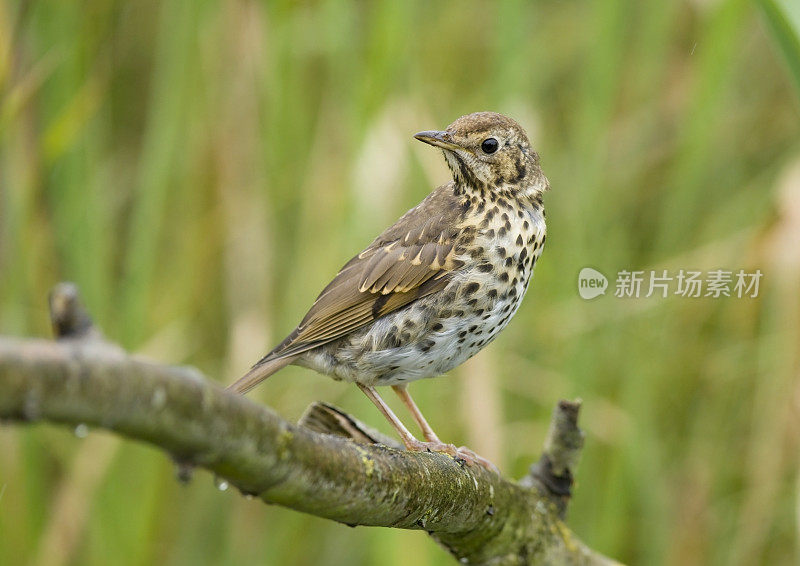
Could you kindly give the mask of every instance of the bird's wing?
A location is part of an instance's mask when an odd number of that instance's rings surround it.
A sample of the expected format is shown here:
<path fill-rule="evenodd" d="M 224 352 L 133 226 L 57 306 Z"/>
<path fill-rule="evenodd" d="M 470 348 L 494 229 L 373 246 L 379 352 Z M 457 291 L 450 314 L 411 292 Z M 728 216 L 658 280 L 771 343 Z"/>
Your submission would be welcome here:
<path fill-rule="evenodd" d="M 346 264 L 319 296 L 298 327 L 263 360 L 295 355 L 335 340 L 422 297 L 444 288 L 447 284 L 451 273 L 463 265 L 462 261 L 454 257 L 456 232 L 454 220 L 459 211 L 447 197 L 453 193 L 438 194 L 445 186 L 439 189 L 386 230 L 372 244 Z"/>

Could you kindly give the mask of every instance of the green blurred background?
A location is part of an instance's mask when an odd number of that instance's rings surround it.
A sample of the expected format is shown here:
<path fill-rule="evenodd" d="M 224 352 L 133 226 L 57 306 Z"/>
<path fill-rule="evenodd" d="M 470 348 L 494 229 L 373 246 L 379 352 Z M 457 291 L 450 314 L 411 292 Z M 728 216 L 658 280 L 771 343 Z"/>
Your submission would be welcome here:
<path fill-rule="evenodd" d="M 448 175 L 441 155 L 410 137 L 417 130 L 443 127 L 463 113 L 489 109 L 511 114 L 528 130 L 553 188 L 545 197 L 550 236 L 528 297 L 513 322 L 494 344 L 449 377 L 413 385 L 411 390 L 441 436 L 493 458 L 510 477 L 519 477 L 537 457 L 554 403 L 561 397 L 582 397 L 587 440 L 568 523 L 592 547 L 631 564 L 717 565 L 795 564 L 800 560 L 798 455 L 800 424 L 800 7 L 792 0 L 416 2 L 55 1 L 0 1 L 0 333 L 49 336 L 45 294 L 59 279 L 76 281 L 102 329 L 125 347 L 166 362 L 193 365 L 228 383 L 287 333 L 340 265 Z M 188 486 L 179 485 L 165 454 L 97 431 L 82 439 L 62 428 L 4 426 L 0 428 L 0 565 L 290 564 L 294 565 L 451 564 L 451 558 L 422 533 L 343 526 L 216 490 L 209 475 L 199 471 Z M 764 274 L 758 299 L 579 299 L 575 279 L 582 266 L 595 267 L 613 279 L 619 269 L 761 269 Z M 324 399 L 387 431 L 384 420 L 358 390 L 304 370 L 289 367 L 253 394 L 294 420 L 312 400 Z"/>

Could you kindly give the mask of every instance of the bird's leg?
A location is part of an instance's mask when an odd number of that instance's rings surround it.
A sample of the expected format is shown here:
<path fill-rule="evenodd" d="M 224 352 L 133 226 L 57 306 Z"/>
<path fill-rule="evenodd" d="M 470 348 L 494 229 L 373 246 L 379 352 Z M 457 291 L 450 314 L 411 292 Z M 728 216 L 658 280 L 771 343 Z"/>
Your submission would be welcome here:
<path fill-rule="evenodd" d="M 408 451 L 420 451 L 443 452 L 449 455 L 462 460 L 468 464 L 477 463 L 490 470 L 499 473 L 497 467 L 492 463 L 464 447 L 458 448 L 451 444 L 447 444 L 440 441 L 433 432 L 410 397 L 408 397 L 410 404 L 409 409 L 413 406 L 412 413 L 419 416 L 421 421 L 425 423 L 423 430 L 427 427 L 426 440 L 429 432 L 435 440 L 428 440 L 428 442 L 422 442 L 415 438 L 380 396 L 374 388 L 358 384 L 359 387 L 376 406 L 387 419 L 400 436 Z M 398 394 L 403 398 L 402 393 Z"/>
<path fill-rule="evenodd" d="M 393 385 L 392 388 L 409 410 L 412 416 L 422 431 L 424 437 L 428 442 L 440 444 L 442 443 L 431 427 L 410 395 L 407 390 L 407 385 Z"/>
<path fill-rule="evenodd" d="M 441 451 L 463 460 L 469 464 L 476 463 L 486 468 L 499 474 L 498 468 L 490 461 L 477 454 L 470 449 L 464 446 L 457 448 L 454 445 L 443 443 L 434 432 L 407 390 L 407 384 L 391 386 L 409 410 L 422 431 L 423 435 L 427 442 L 426 448 L 432 451 Z"/>
<path fill-rule="evenodd" d="M 390 423 L 400 436 L 407 449 L 417 451 L 425 450 L 425 445 L 415 438 L 384 401 L 373 387 L 357 384 L 367 397 L 371 400 Z"/>

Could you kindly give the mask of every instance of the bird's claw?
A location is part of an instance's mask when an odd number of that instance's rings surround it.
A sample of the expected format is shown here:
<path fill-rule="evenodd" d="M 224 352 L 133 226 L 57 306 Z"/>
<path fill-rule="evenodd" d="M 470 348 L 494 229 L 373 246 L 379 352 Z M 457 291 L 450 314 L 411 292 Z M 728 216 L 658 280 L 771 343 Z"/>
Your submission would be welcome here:
<path fill-rule="evenodd" d="M 424 451 L 445 453 L 452 457 L 459 463 L 463 463 L 469 466 L 477 464 L 499 475 L 499 469 L 490 461 L 480 456 L 470 449 L 464 446 L 458 447 L 452 444 L 441 442 L 427 442 L 417 441 L 406 445 L 407 449 L 411 451 L 422 452 Z"/>
<path fill-rule="evenodd" d="M 468 465 L 477 464 L 488 470 L 500 475 L 499 469 L 489 460 L 479 455 L 465 446 L 462 446 L 457 448 L 458 457 L 464 460 Z"/>

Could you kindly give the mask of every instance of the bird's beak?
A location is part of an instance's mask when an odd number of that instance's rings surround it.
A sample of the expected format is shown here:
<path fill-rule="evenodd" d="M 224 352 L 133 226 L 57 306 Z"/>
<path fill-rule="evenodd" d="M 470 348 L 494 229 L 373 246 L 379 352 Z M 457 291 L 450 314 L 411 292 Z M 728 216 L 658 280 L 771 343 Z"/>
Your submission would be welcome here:
<path fill-rule="evenodd" d="M 446 131 L 421 131 L 413 136 L 418 140 L 431 145 L 445 149 L 451 150 L 464 149 L 460 146 L 453 142 L 452 135 Z"/>

